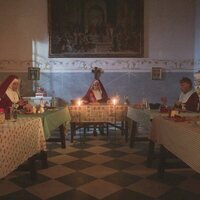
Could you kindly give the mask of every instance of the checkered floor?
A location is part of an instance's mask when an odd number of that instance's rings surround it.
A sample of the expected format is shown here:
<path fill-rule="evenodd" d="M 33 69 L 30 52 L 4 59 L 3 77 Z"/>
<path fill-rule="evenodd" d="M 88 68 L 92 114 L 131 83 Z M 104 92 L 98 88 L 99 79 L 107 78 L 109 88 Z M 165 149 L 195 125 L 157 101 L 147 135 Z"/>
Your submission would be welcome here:
<path fill-rule="evenodd" d="M 119 134 L 110 134 L 110 137 L 99 135 L 95 137 L 92 135 L 85 138 L 77 138 L 73 144 L 68 143 L 66 149 L 62 149 L 58 143 L 48 143 L 48 158 L 49 168 L 38 170 L 38 180 L 34 182 L 30 180 L 28 172 L 22 171 L 16 171 L 12 173 L 4 179 L 0 181 L 0 200 L 53 200 L 95 200 L 99 199 L 108 200 L 155 200 L 200 200 L 200 175 L 189 169 L 185 169 L 167 170 L 164 180 L 158 179 L 156 172 L 156 168 L 147 168 L 145 165 L 148 143 L 137 143 L 135 148 L 131 149 L 125 142 L 123 137 Z"/>

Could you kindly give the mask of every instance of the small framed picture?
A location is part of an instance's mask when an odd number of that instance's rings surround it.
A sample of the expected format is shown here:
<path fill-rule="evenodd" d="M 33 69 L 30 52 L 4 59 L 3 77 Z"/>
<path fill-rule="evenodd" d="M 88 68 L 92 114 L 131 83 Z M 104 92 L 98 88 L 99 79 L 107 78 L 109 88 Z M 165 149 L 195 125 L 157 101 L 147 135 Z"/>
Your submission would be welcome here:
<path fill-rule="evenodd" d="M 163 71 L 161 67 L 152 67 L 152 80 L 162 80 L 163 77 L 162 74 Z"/>
<path fill-rule="evenodd" d="M 40 78 L 40 68 L 36 67 L 28 67 L 28 80 L 39 80 Z"/>

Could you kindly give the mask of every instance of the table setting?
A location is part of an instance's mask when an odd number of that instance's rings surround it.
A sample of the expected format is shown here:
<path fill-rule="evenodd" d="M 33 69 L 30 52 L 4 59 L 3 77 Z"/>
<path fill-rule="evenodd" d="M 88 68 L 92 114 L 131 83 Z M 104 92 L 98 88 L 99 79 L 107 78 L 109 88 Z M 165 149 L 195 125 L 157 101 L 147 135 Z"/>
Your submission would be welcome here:
<path fill-rule="evenodd" d="M 189 117 L 184 112 L 184 116 L 180 116 L 178 119 L 180 118 L 182 120 L 176 120 L 177 117 L 173 118 L 171 118 L 159 116 L 153 119 L 152 124 L 152 126 L 149 139 L 155 144 L 158 144 L 165 147 L 165 148 L 176 156 L 183 161 L 197 172 L 200 172 L 200 159 L 199 155 L 200 147 L 200 117 L 199 115 L 193 116 L 191 112 Z"/>

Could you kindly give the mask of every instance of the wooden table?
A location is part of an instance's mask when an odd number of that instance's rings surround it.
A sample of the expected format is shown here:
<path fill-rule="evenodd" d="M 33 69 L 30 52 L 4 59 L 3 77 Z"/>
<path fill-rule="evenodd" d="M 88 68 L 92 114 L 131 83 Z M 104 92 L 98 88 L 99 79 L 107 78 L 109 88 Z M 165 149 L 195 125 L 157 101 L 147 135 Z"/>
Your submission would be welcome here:
<path fill-rule="evenodd" d="M 14 170 L 20 165 L 29 159 L 31 166 L 31 178 L 35 178 L 36 173 L 36 169 L 34 165 L 34 155 L 38 153 L 46 151 L 46 144 L 43 127 L 42 122 L 40 118 L 30 118 L 20 118 L 15 122 L 11 121 L 7 121 L 3 124 L 0 124 L 0 178 L 3 178 Z"/>
<path fill-rule="evenodd" d="M 200 173 L 200 125 L 199 125 L 194 121 L 193 120 L 184 122 L 175 122 L 166 118 L 162 117 L 157 117 L 153 119 L 152 123 L 152 127 L 150 137 L 151 141 L 152 141 L 161 145 L 161 152 L 159 168 L 158 170 L 161 177 L 163 176 L 165 166 L 164 164 L 166 152 L 166 149 L 183 161 L 189 166 L 193 169 L 199 173 Z"/>
<path fill-rule="evenodd" d="M 91 104 L 91 105 L 71 106 L 70 105 L 69 109 L 71 116 L 71 142 L 73 142 L 73 138 L 77 129 L 84 127 L 88 127 L 90 125 L 98 125 L 103 124 L 110 125 L 122 130 L 122 132 L 125 136 L 126 142 L 128 138 L 127 126 L 126 125 L 127 105 L 115 105 L 101 104 L 95 105 Z M 117 121 L 121 123 L 121 125 L 118 125 Z M 107 125 L 107 129 L 108 131 L 108 127 Z"/>
<path fill-rule="evenodd" d="M 49 141 L 57 142 L 61 142 L 61 146 L 62 148 L 66 148 L 66 144 L 65 129 L 65 124 L 70 122 L 71 119 L 68 107 L 63 107 L 65 108 L 57 108 L 45 111 L 44 113 L 38 114 L 23 114 L 17 115 L 21 118 L 33 117 L 38 117 L 42 119 L 43 126 L 46 140 Z M 51 138 L 52 132 L 57 128 L 61 129 L 60 130 L 60 138 Z"/>

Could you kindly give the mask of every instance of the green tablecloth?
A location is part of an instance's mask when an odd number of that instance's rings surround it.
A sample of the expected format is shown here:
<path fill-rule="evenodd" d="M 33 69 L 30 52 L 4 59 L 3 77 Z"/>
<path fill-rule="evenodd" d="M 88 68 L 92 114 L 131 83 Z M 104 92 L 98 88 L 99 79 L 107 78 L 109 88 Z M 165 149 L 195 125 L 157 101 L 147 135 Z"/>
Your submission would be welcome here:
<path fill-rule="evenodd" d="M 45 133 L 45 138 L 47 139 L 51 136 L 51 132 L 57 128 L 61 125 L 66 122 L 68 122 L 72 119 L 71 118 L 68 107 L 64 107 L 66 108 L 59 108 L 52 110 L 48 110 L 41 114 L 19 114 L 18 117 L 40 117 L 42 119 L 44 131 Z"/>

